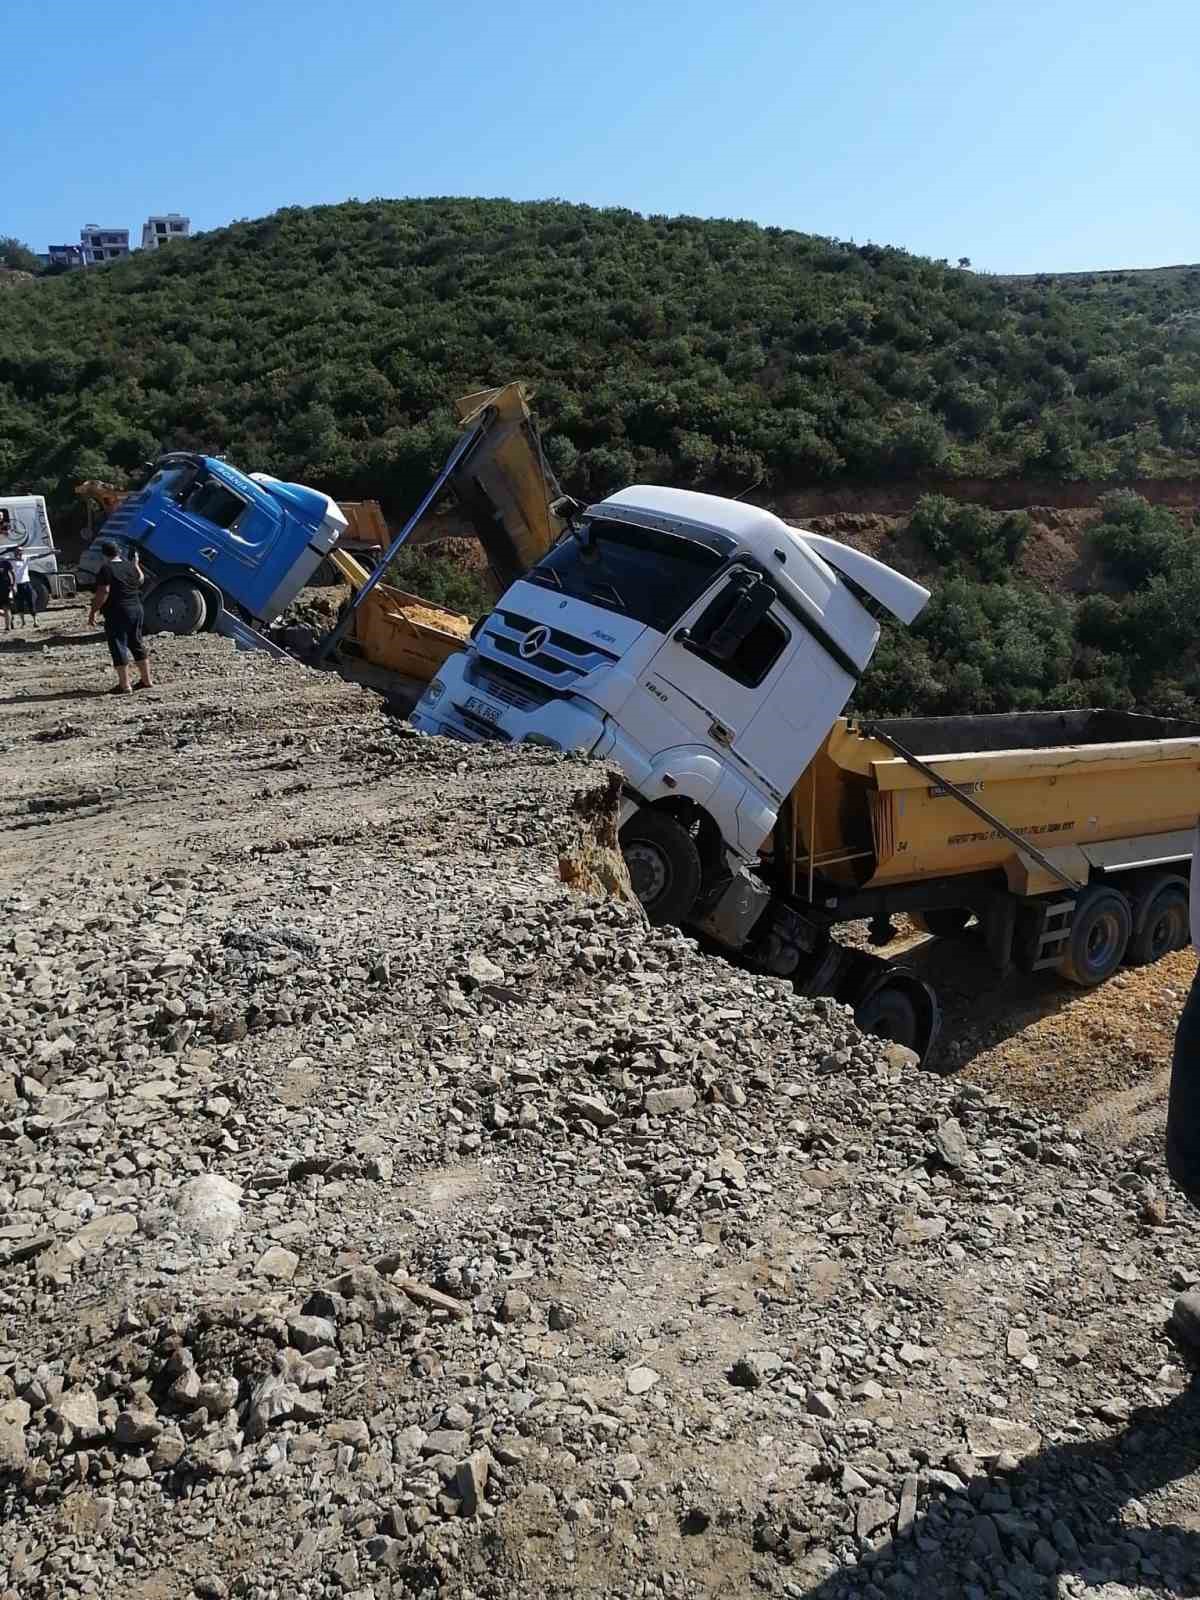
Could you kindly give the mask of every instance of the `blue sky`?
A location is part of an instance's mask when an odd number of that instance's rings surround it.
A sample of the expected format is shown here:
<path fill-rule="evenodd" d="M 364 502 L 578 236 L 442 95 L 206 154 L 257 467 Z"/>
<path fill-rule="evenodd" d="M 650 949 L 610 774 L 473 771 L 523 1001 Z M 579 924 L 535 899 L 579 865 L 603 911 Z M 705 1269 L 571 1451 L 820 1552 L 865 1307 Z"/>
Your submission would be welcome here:
<path fill-rule="evenodd" d="M 1200 12 L 1198 0 L 916 0 L 732 0 L 610 0 L 474 0 L 416 5 L 397 0 L 9 0 L 2 31 L 7 94 L 0 130 L 0 229 L 34 245 L 77 239 L 81 223 L 139 227 L 149 212 L 183 210 L 203 229 L 286 206 L 386 195 L 471 194 L 561 198 L 646 211 L 738 217 L 958 259 L 995 271 L 1061 270 L 1200 262 Z"/>

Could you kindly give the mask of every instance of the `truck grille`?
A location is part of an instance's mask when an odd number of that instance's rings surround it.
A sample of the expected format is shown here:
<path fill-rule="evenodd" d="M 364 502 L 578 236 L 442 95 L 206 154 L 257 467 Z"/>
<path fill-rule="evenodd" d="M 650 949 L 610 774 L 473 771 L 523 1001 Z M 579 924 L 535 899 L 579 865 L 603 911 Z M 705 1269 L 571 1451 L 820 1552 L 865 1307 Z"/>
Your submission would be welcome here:
<path fill-rule="evenodd" d="M 480 670 L 495 672 L 523 693 L 543 697 L 532 701 L 532 705 L 544 704 L 547 699 L 570 692 L 580 678 L 619 659 L 618 654 L 521 614 L 506 610 L 497 610 L 477 638 L 477 650 L 484 663 Z M 542 648 L 532 657 L 521 656 L 521 643 L 533 629 L 541 629 L 545 636 Z M 517 704 L 503 695 L 508 704 Z"/>
<path fill-rule="evenodd" d="M 487 695 L 516 709 L 526 711 L 536 709 L 555 696 L 553 692 L 532 680 L 510 672 L 499 664 L 476 659 L 468 668 L 466 674 L 468 681 Z"/>
<path fill-rule="evenodd" d="M 612 661 L 618 660 L 618 655 L 588 641 L 582 640 L 575 636 L 549 627 L 549 644 L 558 649 L 581 658 L 600 656 Z M 500 610 L 497 614 L 518 639 L 540 624 L 536 620 L 514 612 Z"/>

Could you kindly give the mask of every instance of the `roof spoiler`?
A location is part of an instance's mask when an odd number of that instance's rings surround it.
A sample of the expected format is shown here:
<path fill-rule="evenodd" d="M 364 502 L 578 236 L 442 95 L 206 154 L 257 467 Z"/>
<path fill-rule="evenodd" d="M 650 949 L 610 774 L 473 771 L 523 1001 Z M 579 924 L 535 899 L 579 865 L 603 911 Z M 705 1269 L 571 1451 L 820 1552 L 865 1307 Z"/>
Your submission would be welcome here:
<path fill-rule="evenodd" d="M 913 622 L 930 598 L 930 591 L 883 563 L 834 539 L 796 527 L 794 532 L 823 560 L 857 585 L 903 623 L 908 624 Z"/>

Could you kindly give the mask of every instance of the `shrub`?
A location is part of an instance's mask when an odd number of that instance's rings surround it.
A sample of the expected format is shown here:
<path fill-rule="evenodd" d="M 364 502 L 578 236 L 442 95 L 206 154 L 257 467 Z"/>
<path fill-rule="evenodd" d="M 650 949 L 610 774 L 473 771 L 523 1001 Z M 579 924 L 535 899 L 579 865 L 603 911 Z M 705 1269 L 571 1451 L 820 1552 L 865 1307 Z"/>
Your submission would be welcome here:
<path fill-rule="evenodd" d="M 940 586 L 910 631 L 887 627 L 884 640 L 856 695 L 856 706 L 896 714 L 942 714 L 1028 710 L 1054 703 L 1070 678 L 1074 649 L 1071 611 L 1065 603 L 1028 584 L 981 584 L 957 577 Z"/>
<path fill-rule="evenodd" d="M 389 570 L 387 581 L 436 605 L 474 619 L 489 612 L 495 602 L 487 571 L 462 568 L 452 562 L 429 554 L 417 546 L 401 550 Z"/>
<path fill-rule="evenodd" d="M 31 273 L 40 273 L 43 269 L 43 264 L 37 255 L 22 241 L 12 236 L 0 235 L 0 267 Z"/>
<path fill-rule="evenodd" d="M 992 581 L 1000 581 L 1008 576 L 1028 534 L 1030 523 L 1028 516 L 1021 512 L 998 513 L 976 504 L 958 502 L 944 495 L 927 495 L 918 500 L 910 519 L 909 528 L 921 541 L 932 556 L 951 572 L 971 574 Z"/>
<path fill-rule="evenodd" d="M 1114 491 L 1101 500 L 1102 518 L 1091 528 L 1090 537 L 1113 575 L 1132 587 L 1137 587 L 1166 572 L 1184 556 L 1185 533 L 1178 519 L 1166 508 L 1152 506 L 1144 499 L 1129 491 Z"/>
<path fill-rule="evenodd" d="M 53 495 L 57 510 L 70 490 L 58 464 L 122 438 L 225 452 L 230 460 L 294 479 L 307 474 L 334 495 L 373 494 L 394 518 L 408 510 L 455 432 L 450 402 L 461 393 L 516 376 L 535 384 L 538 417 L 573 493 L 598 494 L 651 467 L 668 481 L 736 491 L 760 473 L 779 490 L 838 474 L 871 477 L 1013 471 L 1025 460 L 1039 473 L 1069 475 L 1194 468 L 1200 459 L 1200 345 L 1186 333 L 1200 286 L 1186 276 L 1120 285 L 1003 282 L 876 245 L 861 247 L 746 223 L 654 218 L 552 202 L 441 199 L 292 207 L 89 272 L 43 278 L 32 291 L 0 294 L 0 435 L 5 441 L 7 479 Z M 29 265 L 9 240 L 0 258 Z"/>

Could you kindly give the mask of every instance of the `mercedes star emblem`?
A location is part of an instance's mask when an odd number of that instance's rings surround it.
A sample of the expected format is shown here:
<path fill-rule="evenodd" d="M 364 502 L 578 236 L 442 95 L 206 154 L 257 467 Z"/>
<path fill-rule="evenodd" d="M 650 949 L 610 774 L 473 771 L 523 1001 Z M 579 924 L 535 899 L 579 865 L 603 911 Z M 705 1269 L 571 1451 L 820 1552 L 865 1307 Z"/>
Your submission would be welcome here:
<path fill-rule="evenodd" d="M 551 630 L 545 626 L 535 626 L 519 642 L 518 651 L 522 659 L 529 660 L 541 652 L 549 642 L 551 637 Z"/>

